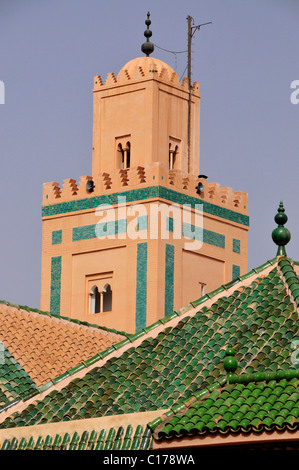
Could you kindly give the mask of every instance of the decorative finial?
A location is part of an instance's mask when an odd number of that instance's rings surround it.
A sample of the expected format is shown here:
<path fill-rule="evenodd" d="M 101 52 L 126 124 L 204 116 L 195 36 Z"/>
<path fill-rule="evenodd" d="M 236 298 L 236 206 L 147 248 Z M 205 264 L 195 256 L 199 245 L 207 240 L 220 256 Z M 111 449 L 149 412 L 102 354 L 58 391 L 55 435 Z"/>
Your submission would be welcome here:
<path fill-rule="evenodd" d="M 151 23 L 150 17 L 150 13 L 148 11 L 147 16 L 147 20 L 145 20 L 145 24 L 147 25 L 147 30 L 145 30 L 144 35 L 146 38 L 146 42 L 142 44 L 141 48 L 142 52 L 148 56 L 154 51 L 154 46 L 149 40 L 149 39 L 152 35 L 152 31 L 149 28 L 149 27 Z"/>
<path fill-rule="evenodd" d="M 285 212 L 284 206 L 281 200 L 279 205 L 278 212 L 275 216 L 274 219 L 279 226 L 272 231 L 272 238 L 274 242 L 278 247 L 277 256 L 281 255 L 286 256 L 285 245 L 291 240 L 291 235 L 288 229 L 283 225 L 287 222 L 288 218 Z"/>
<path fill-rule="evenodd" d="M 238 364 L 236 358 L 233 356 L 235 356 L 235 352 L 234 349 L 230 348 L 229 347 L 226 351 L 226 356 L 224 360 L 224 367 L 228 374 L 229 379 L 233 374 L 237 368 Z"/>

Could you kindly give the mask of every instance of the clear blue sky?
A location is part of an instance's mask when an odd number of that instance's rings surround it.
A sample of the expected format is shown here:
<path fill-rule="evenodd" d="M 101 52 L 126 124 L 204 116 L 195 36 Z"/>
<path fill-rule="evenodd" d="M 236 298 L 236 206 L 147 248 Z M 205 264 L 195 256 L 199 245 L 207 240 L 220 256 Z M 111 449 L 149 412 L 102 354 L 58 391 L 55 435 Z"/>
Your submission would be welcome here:
<path fill-rule="evenodd" d="M 273 219 L 280 200 L 284 201 L 292 238 L 287 248 L 288 256 L 299 260 L 298 243 L 299 237 L 298 204 L 299 105 L 291 104 L 291 82 L 299 79 L 298 55 L 299 33 L 299 5 L 297 0 L 159 0 L 134 0 L 105 2 L 97 0 L 0 0 L 0 79 L 5 85 L 5 104 L 0 104 L 0 197 L 1 205 L 0 254 L 1 258 L 0 299 L 39 308 L 42 228 L 41 219 L 42 183 L 50 181 L 62 182 L 66 178 L 78 178 L 91 172 L 92 122 L 92 91 L 94 74 L 105 78 L 109 71 L 117 73 L 126 62 L 141 55 L 140 47 L 144 39 L 146 12 L 151 11 L 153 42 L 162 48 L 174 51 L 184 51 L 187 47 L 187 15 L 193 16 L 195 24 L 212 21 L 212 25 L 206 26 L 195 33 L 193 41 L 193 79 L 200 82 L 201 98 L 201 172 L 209 175 L 209 181 L 249 193 L 250 226 L 248 270 L 275 256 L 277 250 L 270 237 L 275 224 Z M 173 55 L 156 48 L 154 56 L 169 63 L 182 76 L 186 65 L 186 54 Z"/>

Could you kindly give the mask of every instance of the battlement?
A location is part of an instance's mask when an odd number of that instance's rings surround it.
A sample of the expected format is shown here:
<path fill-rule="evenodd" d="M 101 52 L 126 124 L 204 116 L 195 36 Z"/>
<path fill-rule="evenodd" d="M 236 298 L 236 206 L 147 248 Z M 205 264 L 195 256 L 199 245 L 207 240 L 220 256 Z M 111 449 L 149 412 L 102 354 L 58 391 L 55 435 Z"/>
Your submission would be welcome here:
<path fill-rule="evenodd" d="M 168 65 L 160 60 L 147 57 L 144 57 L 135 59 L 127 63 L 116 76 L 113 72 L 108 73 L 105 81 L 100 75 L 94 77 L 94 91 L 98 91 L 105 88 L 110 88 L 114 86 L 126 85 L 138 81 L 153 79 L 160 81 L 187 92 L 189 91 L 188 84 L 188 78 L 185 76 L 181 82 L 177 73 Z M 199 82 L 194 82 L 192 86 L 192 93 L 199 95 Z"/>
<path fill-rule="evenodd" d="M 222 187 L 217 183 L 210 183 L 204 178 L 199 178 L 193 175 L 184 173 L 179 170 L 168 170 L 162 163 L 155 163 L 147 167 L 138 166 L 125 170 L 116 170 L 110 173 L 104 172 L 98 174 L 96 178 L 89 176 L 82 176 L 78 183 L 73 179 L 65 179 L 61 187 L 58 182 L 48 182 L 43 185 L 43 206 L 54 204 L 73 201 L 97 196 L 123 192 L 144 187 L 157 186 L 162 186 L 173 190 L 190 197 L 196 197 L 200 201 L 205 201 L 248 216 L 248 197 L 247 193 L 240 191 L 234 191 L 229 187 Z M 88 191 L 87 186 L 87 181 L 93 181 L 93 187 L 92 191 Z M 197 192 L 197 186 L 199 182 L 203 185 L 200 193 Z"/>

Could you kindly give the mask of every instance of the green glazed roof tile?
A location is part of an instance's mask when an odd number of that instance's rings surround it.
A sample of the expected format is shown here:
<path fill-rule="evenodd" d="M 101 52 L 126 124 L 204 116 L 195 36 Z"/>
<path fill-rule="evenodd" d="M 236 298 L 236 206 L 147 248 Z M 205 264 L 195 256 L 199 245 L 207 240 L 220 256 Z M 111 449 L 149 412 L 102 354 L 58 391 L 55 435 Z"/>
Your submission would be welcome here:
<path fill-rule="evenodd" d="M 35 404 L 39 406 L 37 412 L 30 414 L 25 410 L 10 418 L 10 425 L 17 426 L 35 425 L 41 422 L 51 422 L 57 419 L 81 419 L 85 417 L 98 417 L 113 413 L 119 414 L 141 410 L 166 409 L 170 403 L 179 407 L 182 400 L 197 394 L 214 383 L 216 377 L 220 378 L 226 373 L 223 369 L 223 361 L 228 344 L 234 347 L 238 364 L 237 374 L 242 379 L 245 372 L 251 373 L 281 370 L 289 370 L 292 365 L 292 341 L 297 339 L 298 327 L 295 320 L 297 314 L 294 302 L 288 295 L 287 284 L 281 269 L 270 263 L 274 268 L 264 277 L 261 270 L 255 280 L 245 288 L 239 281 L 232 295 L 227 295 L 227 291 L 208 308 L 202 305 L 203 299 L 192 303 L 198 310 L 181 319 L 178 311 L 176 326 L 168 326 L 153 339 L 150 335 L 134 348 L 134 339 L 142 339 L 145 331 L 129 337 L 123 344 L 130 340 L 132 346 L 118 357 L 113 356 L 114 348 L 107 350 L 101 357 L 111 354 L 108 361 L 101 367 L 96 366 L 80 378 L 75 378 L 57 394 L 52 392 L 42 400 L 36 399 Z M 245 399 L 242 393 L 239 398 L 230 397 L 236 406 L 242 407 Z M 87 364 L 81 364 L 69 372 L 83 371 Z M 282 298 L 275 307 L 274 303 L 278 296 Z M 89 405 L 91 396 L 95 407 Z M 289 260 L 284 266 L 292 266 Z M 5 422 L 0 425 L 1 429 L 6 426 Z M 154 331 L 150 327 L 147 331 Z M 25 377 L 25 390 L 27 386 Z"/>
<path fill-rule="evenodd" d="M 179 415 L 174 416 L 169 413 L 167 418 L 164 422 L 148 423 L 154 432 L 154 438 L 157 440 L 177 437 L 208 434 L 210 431 L 224 433 L 239 431 L 248 432 L 255 430 L 281 430 L 285 429 L 294 430 L 299 428 L 299 378 L 287 380 L 285 377 L 280 379 L 264 382 L 250 382 L 231 386 L 226 384 L 217 395 L 210 394 L 209 396 L 203 395 L 201 399 L 189 408 L 182 407 Z M 245 400 L 240 400 L 241 396 Z M 292 402 L 289 397 L 293 397 Z M 286 375 L 282 373 L 277 375 Z"/>

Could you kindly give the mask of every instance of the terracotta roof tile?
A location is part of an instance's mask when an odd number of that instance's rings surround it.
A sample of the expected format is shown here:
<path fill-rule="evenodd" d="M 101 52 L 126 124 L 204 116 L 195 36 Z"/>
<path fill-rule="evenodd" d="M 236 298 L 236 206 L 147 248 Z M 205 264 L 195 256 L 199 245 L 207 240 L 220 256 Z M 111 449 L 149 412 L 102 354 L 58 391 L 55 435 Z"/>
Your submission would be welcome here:
<path fill-rule="evenodd" d="M 123 339 L 122 335 L 96 328 L 82 325 L 40 313 L 24 310 L 0 302 L 0 340 L 5 347 L 36 386 L 40 386 L 63 373 L 68 369 L 104 350 Z"/>

